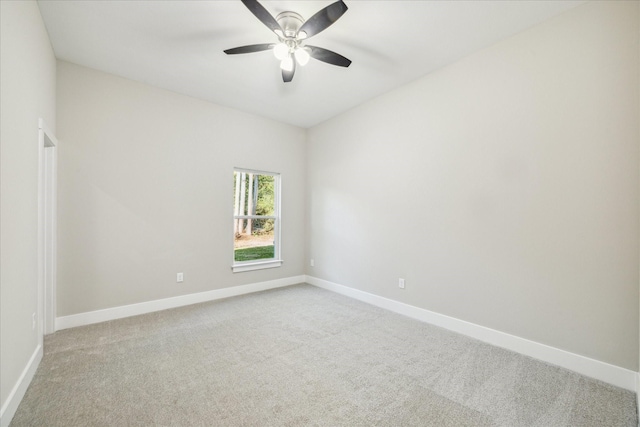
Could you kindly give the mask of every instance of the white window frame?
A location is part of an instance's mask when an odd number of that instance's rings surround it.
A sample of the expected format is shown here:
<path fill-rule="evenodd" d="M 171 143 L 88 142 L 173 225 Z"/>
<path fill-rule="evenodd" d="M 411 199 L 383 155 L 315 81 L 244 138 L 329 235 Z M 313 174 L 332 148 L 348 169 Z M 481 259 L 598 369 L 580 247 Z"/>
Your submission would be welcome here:
<path fill-rule="evenodd" d="M 251 261 L 243 261 L 239 262 L 235 261 L 235 247 L 232 248 L 232 269 L 233 273 L 280 267 L 283 262 L 281 255 L 281 196 L 281 177 L 279 173 L 263 171 L 234 167 L 233 171 L 240 173 L 250 173 L 256 175 L 266 175 L 274 177 L 274 205 L 275 215 L 271 216 L 255 215 L 237 215 L 233 215 L 234 222 L 239 219 L 274 219 L 274 258 Z M 235 233 L 235 227 L 232 226 L 232 233 Z"/>

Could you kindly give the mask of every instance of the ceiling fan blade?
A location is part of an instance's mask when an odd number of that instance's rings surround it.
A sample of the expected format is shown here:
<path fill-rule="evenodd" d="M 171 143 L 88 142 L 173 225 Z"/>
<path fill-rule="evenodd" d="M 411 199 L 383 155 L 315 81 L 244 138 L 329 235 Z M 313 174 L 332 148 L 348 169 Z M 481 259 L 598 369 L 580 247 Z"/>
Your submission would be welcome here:
<path fill-rule="evenodd" d="M 235 54 L 241 54 L 258 52 L 268 50 L 273 48 L 275 44 L 271 43 L 269 44 L 257 44 L 238 47 L 225 50 L 223 52 L 230 55 Z"/>
<path fill-rule="evenodd" d="M 241 0 L 244 5 L 265 25 L 270 29 L 280 36 L 284 33 L 280 25 L 272 15 L 256 0 Z"/>
<path fill-rule="evenodd" d="M 323 48 L 312 46 L 306 45 L 306 47 L 310 49 L 310 56 L 313 58 L 329 64 L 344 67 L 349 67 L 352 61 L 341 55 L 329 50 Z"/>
<path fill-rule="evenodd" d="M 308 38 L 319 33 L 327 28 L 342 16 L 348 9 L 346 5 L 342 0 L 339 0 L 321 10 L 308 19 L 299 29 L 298 34 L 304 32 Z"/>
<path fill-rule="evenodd" d="M 295 59 L 293 62 L 293 66 L 291 71 L 288 71 L 283 69 L 282 72 L 283 82 L 287 83 L 292 81 L 295 72 L 296 66 L 296 62 Z"/>

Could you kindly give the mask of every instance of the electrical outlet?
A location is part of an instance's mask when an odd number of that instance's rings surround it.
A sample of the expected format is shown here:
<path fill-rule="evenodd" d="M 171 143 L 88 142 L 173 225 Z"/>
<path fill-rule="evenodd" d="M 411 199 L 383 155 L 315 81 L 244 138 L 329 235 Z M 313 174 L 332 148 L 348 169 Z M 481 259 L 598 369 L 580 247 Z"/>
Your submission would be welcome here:
<path fill-rule="evenodd" d="M 405 279 L 401 278 L 399 278 L 398 284 L 399 288 L 404 289 L 405 289 Z"/>
<path fill-rule="evenodd" d="M 315 263 L 314 264 L 314 259 L 311 259 L 310 262 L 310 266 L 313 267 L 314 267 Z"/>
<path fill-rule="evenodd" d="M 179 283 L 183 282 L 184 278 L 183 273 L 181 272 L 179 273 L 177 273 L 177 282 Z"/>
<path fill-rule="evenodd" d="M 35 330 L 36 326 L 36 313 L 33 313 L 32 316 L 32 330 Z"/>

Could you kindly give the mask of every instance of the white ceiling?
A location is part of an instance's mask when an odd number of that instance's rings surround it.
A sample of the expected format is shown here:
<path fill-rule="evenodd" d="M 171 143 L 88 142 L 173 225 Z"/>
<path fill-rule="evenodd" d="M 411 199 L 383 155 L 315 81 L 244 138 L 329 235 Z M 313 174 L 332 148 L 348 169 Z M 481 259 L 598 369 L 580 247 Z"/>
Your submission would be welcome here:
<path fill-rule="evenodd" d="M 278 61 L 270 51 L 241 55 L 226 56 L 222 50 L 243 45 L 275 42 L 277 37 L 238 1 L 181 1 L 159 0 L 127 1 L 62 1 L 40 0 L 39 5 L 57 58 L 283 122 L 303 127 L 310 127 L 376 96 L 427 74 L 489 45 L 543 21 L 584 1 L 386 1 L 345 0 L 349 9 L 336 23 L 310 40 L 310 44 L 332 50 L 354 61 L 349 68 L 336 67 L 312 59 L 305 67 L 298 67 L 293 82 L 283 84 Z M 306 1 L 274 0 L 261 2 L 274 16 L 285 10 L 297 11 L 306 19 L 334 1 Z"/>

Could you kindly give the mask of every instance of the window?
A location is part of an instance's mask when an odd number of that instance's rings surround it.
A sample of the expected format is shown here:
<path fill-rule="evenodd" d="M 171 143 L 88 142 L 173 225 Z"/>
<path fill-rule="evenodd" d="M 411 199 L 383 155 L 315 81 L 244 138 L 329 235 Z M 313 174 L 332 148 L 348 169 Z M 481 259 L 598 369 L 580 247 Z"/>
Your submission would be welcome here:
<path fill-rule="evenodd" d="M 233 223 L 234 237 L 234 247 L 233 272 L 239 272 L 260 269 L 278 267 L 283 263 L 280 257 L 280 178 L 279 174 L 241 169 L 234 169 L 234 219 Z"/>

